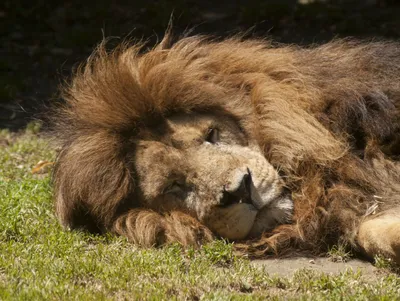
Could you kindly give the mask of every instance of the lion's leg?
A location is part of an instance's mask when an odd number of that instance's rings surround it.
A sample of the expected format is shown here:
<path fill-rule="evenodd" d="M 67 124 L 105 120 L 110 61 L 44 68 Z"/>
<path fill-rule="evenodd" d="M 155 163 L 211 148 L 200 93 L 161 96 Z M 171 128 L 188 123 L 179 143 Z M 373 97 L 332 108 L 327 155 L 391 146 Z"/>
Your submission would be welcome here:
<path fill-rule="evenodd" d="M 382 255 L 393 259 L 398 264 L 400 264 L 400 214 L 395 215 L 389 214 L 381 215 L 371 219 L 362 222 L 359 228 L 357 239 L 359 244 L 369 257 L 373 257 L 376 255 Z"/>
<path fill-rule="evenodd" d="M 145 247 L 157 246 L 177 242 L 184 246 L 195 245 L 199 245 L 212 239 L 212 235 L 209 229 L 200 223 L 194 218 L 184 213 L 176 211 L 161 215 L 160 213 L 145 209 L 133 209 L 117 218 L 113 225 L 112 232 L 126 237 L 135 244 Z"/>

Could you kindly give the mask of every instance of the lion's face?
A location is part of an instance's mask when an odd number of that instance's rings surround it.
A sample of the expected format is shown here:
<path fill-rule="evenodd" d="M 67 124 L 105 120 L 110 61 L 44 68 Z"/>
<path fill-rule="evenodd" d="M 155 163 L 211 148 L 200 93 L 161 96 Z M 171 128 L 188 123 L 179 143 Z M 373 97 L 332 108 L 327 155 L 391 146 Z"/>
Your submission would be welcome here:
<path fill-rule="evenodd" d="M 275 169 L 265 158 L 256 143 L 250 140 L 234 119 L 225 115 L 195 114 L 178 114 L 166 119 L 162 124 L 141 133 L 136 145 L 136 154 L 134 160 L 138 178 L 139 198 L 143 206 L 161 212 L 180 210 L 192 215 L 220 236 L 231 239 L 242 239 L 249 236 L 254 236 L 290 220 L 293 207 L 292 201 L 283 187 L 283 182 Z"/>

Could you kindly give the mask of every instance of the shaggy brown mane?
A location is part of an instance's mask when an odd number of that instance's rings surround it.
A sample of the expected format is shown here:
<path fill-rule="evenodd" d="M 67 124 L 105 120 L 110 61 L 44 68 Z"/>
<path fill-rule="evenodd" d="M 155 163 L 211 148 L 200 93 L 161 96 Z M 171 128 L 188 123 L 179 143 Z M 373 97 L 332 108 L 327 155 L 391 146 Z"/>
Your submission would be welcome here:
<path fill-rule="evenodd" d="M 136 199 L 137 178 L 132 160 L 137 136 L 149 126 L 176 112 L 221 112 L 239 120 L 248 135 L 255 139 L 261 147 L 267 159 L 282 175 L 295 203 L 294 224 L 280 226 L 260 239 L 242 244 L 240 248 L 251 255 L 261 255 L 272 249 L 281 253 L 288 248 L 300 248 L 316 253 L 324 252 L 331 244 L 343 243 L 355 249 L 359 248 L 356 239 L 359 224 L 367 218 L 399 207 L 400 201 L 400 45 L 392 42 L 360 42 L 348 40 L 336 40 L 325 45 L 302 48 L 294 46 L 275 46 L 267 41 L 232 38 L 219 43 L 202 37 L 188 37 L 170 45 L 167 37 L 153 49 L 147 50 L 140 44 L 133 45 L 125 44 L 111 52 L 106 51 L 103 42 L 63 90 L 65 105 L 57 110 L 56 131 L 61 147 L 54 173 L 55 194 L 57 214 L 63 226 L 103 232 L 110 231 L 126 236 L 135 243 L 148 246 L 174 241 L 187 245 L 211 239 L 212 233 L 194 218 L 179 211 L 163 214 L 144 208 Z"/>

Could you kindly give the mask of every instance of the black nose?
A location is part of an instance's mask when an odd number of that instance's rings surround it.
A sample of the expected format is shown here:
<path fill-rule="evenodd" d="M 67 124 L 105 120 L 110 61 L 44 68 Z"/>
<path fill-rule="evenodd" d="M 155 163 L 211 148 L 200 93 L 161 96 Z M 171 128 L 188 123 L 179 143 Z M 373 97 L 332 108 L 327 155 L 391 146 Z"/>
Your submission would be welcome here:
<path fill-rule="evenodd" d="M 251 186 L 252 180 L 250 172 L 248 172 L 248 173 L 244 175 L 237 189 L 230 191 L 226 190 L 224 186 L 223 196 L 220 201 L 220 205 L 225 206 L 226 206 L 239 203 L 247 203 L 251 204 Z"/>

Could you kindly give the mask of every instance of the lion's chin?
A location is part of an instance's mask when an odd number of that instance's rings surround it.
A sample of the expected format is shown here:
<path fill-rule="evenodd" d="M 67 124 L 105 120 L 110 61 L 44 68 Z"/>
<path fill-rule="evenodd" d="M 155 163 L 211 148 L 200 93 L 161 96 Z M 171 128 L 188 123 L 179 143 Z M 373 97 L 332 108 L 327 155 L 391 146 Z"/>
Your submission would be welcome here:
<path fill-rule="evenodd" d="M 293 201 L 290 195 L 287 191 L 282 191 L 281 195 L 269 201 L 259 210 L 256 205 L 251 203 L 238 203 L 223 207 L 215 207 L 213 211 L 207 219 L 206 225 L 215 233 L 224 238 L 232 240 L 238 240 L 255 237 L 261 235 L 264 231 L 269 231 L 278 225 L 292 222 L 293 210 Z"/>
<path fill-rule="evenodd" d="M 220 236 L 232 240 L 238 240 L 246 238 L 252 228 L 256 218 L 258 211 L 253 205 L 245 203 L 241 203 L 222 208 L 216 208 L 212 215 L 209 219 L 208 226 L 212 231 L 216 233 Z"/>

